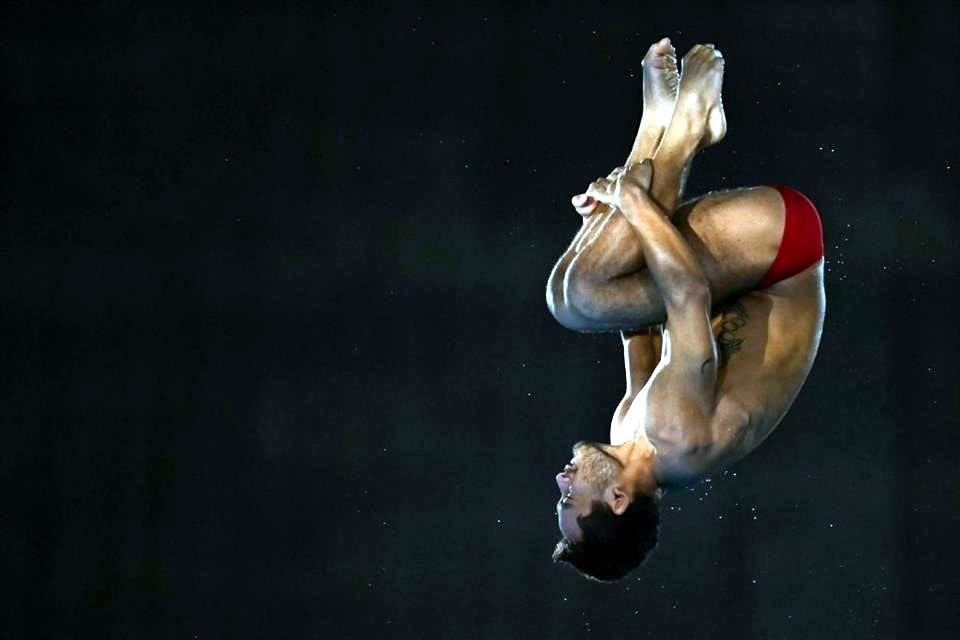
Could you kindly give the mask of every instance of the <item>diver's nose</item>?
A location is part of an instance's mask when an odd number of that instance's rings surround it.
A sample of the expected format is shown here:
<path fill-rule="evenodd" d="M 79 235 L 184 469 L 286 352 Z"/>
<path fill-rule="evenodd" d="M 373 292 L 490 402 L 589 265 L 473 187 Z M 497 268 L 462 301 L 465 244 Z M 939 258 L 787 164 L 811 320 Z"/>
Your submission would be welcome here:
<path fill-rule="evenodd" d="M 570 484 L 570 477 L 566 472 L 562 472 L 557 474 L 556 478 L 556 482 L 558 487 L 561 491 L 565 491 L 569 488 Z"/>

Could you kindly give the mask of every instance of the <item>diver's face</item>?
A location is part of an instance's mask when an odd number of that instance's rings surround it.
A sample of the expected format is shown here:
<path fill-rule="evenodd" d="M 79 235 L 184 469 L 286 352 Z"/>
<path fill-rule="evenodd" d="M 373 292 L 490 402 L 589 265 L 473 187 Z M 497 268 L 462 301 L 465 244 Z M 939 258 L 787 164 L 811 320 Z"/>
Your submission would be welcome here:
<path fill-rule="evenodd" d="M 563 537 L 574 542 L 579 540 L 582 534 L 577 519 L 590 513 L 594 501 L 605 499 L 607 490 L 619 475 L 620 465 L 605 449 L 606 445 L 584 442 L 578 442 L 573 448 L 573 458 L 556 477 L 557 486 L 560 491 L 560 499 L 557 505 L 558 525 Z"/>

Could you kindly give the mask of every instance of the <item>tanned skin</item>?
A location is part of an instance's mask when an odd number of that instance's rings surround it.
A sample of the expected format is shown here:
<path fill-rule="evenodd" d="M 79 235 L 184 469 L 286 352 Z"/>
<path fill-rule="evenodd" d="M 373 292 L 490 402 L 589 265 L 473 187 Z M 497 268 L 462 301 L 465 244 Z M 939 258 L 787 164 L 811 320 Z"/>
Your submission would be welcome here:
<path fill-rule="evenodd" d="M 775 188 L 759 187 L 708 195 L 677 207 L 686 170 L 696 152 L 721 140 L 727 129 L 720 97 L 724 59 L 712 45 L 696 45 L 685 57 L 678 83 L 674 49 L 666 38 L 651 46 L 644 60 L 644 116 L 627 164 L 593 183 L 572 201 L 584 223 L 552 271 L 547 286 L 547 307 L 565 327 L 584 332 L 620 331 L 625 354 L 626 392 L 612 418 L 609 445 L 593 445 L 619 460 L 622 470 L 609 487 L 595 495 L 576 477 L 584 460 L 578 453 L 556 478 L 566 505 L 582 515 L 596 498 L 604 501 L 621 514 L 635 494 L 659 495 L 659 488 L 689 483 L 730 465 L 757 447 L 782 419 L 809 373 L 819 342 L 825 308 L 822 261 L 761 291 L 756 288 L 777 255 L 784 222 L 784 204 Z M 564 537 L 577 538 L 576 525 L 560 518 Z M 571 500 L 583 488 L 584 498 Z"/>

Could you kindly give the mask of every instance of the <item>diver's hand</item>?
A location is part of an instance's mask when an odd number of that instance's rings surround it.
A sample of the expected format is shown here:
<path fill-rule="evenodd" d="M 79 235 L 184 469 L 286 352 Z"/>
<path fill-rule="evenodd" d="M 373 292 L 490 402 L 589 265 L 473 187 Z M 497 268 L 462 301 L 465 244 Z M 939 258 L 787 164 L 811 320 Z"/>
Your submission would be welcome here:
<path fill-rule="evenodd" d="M 624 167 L 616 167 L 608 176 L 606 179 L 600 178 L 590 184 L 587 191 L 572 197 L 571 202 L 577 212 L 582 216 L 587 217 L 599 211 L 602 212 L 607 210 L 608 208 L 600 203 L 597 199 L 587 193 L 591 188 L 605 181 L 610 181 L 615 180 L 618 175 L 623 172 Z"/>
<path fill-rule="evenodd" d="M 577 212 L 584 216 L 588 216 L 594 213 L 600 205 L 621 209 L 625 196 L 634 194 L 639 191 L 648 191 L 652 174 L 652 167 L 648 159 L 625 167 L 617 167 L 605 178 L 599 178 L 590 184 L 586 192 L 572 197 L 572 203 Z"/>

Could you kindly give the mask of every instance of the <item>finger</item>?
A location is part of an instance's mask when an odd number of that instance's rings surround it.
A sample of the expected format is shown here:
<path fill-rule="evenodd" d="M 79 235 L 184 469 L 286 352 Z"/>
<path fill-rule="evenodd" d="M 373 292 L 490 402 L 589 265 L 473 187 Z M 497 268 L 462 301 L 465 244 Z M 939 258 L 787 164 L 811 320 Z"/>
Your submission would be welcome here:
<path fill-rule="evenodd" d="M 591 198 L 589 204 L 581 207 L 575 207 L 575 211 L 582 216 L 587 217 L 591 215 L 596 212 L 598 207 L 600 203 L 595 200 Z"/>
<path fill-rule="evenodd" d="M 617 167 L 605 178 L 601 176 L 586 186 L 589 190 L 591 186 L 602 190 L 603 185 L 611 185 L 617 180 L 617 176 L 625 171 L 625 167 Z"/>
<path fill-rule="evenodd" d="M 591 184 L 586 193 L 587 195 L 592 197 L 597 201 L 615 206 L 614 198 L 610 188 L 604 184 L 606 181 L 598 181 Z"/>
<path fill-rule="evenodd" d="M 586 194 L 578 194 L 571 199 L 571 203 L 579 215 L 587 216 L 593 213 L 597 206 L 597 201 Z"/>
<path fill-rule="evenodd" d="M 613 169 L 613 171 L 607 176 L 607 180 L 611 181 L 615 181 L 617 177 L 625 171 L 625 167 L 621 166 Z"/>
<path fill-rule="evenodd" d="M 589 196 L 591 190 L 602 192 L 609 192 L 615 182 L 615 179 L 599 177 L 588 185 L 588 188 L 586 192 Z"/>

